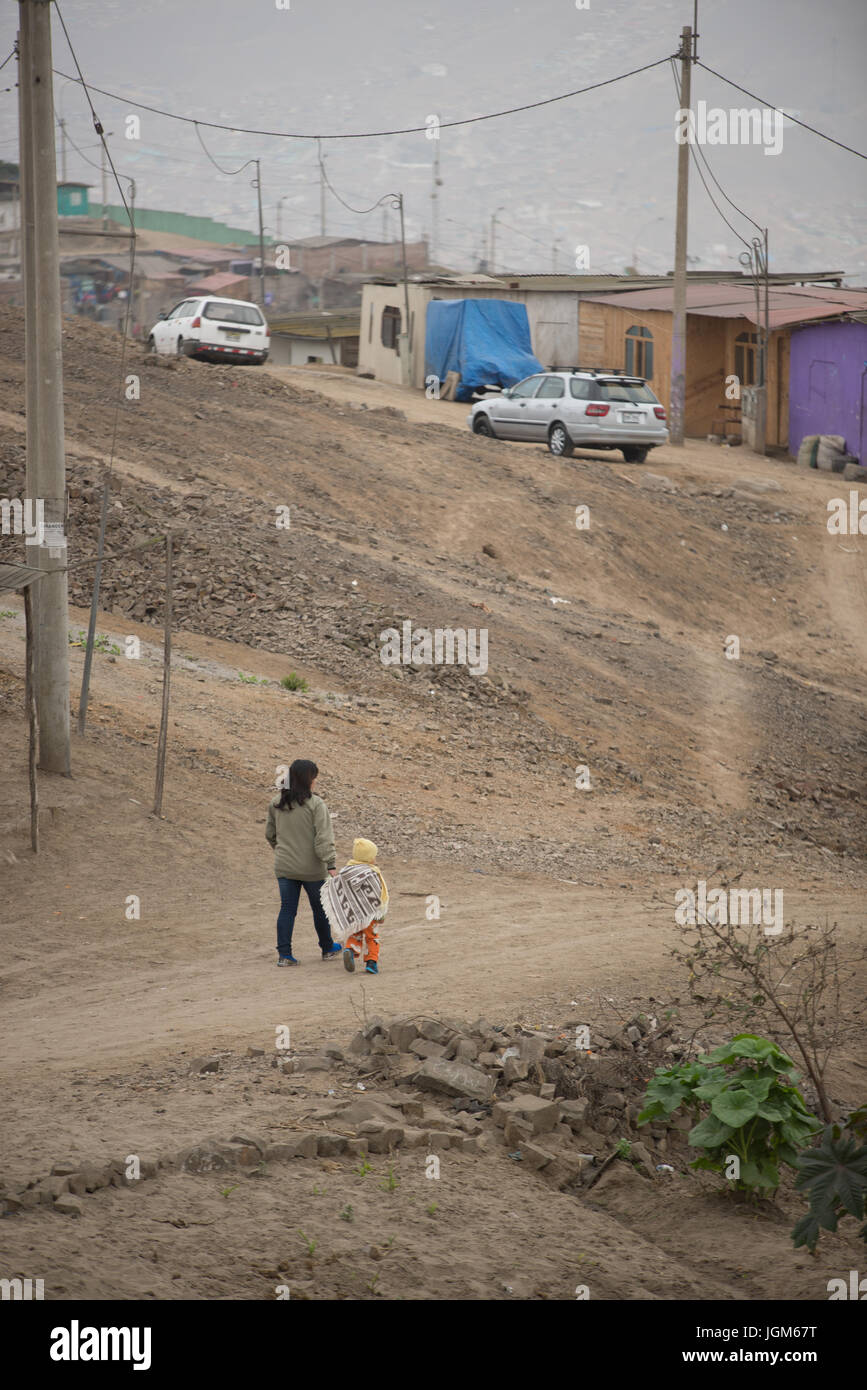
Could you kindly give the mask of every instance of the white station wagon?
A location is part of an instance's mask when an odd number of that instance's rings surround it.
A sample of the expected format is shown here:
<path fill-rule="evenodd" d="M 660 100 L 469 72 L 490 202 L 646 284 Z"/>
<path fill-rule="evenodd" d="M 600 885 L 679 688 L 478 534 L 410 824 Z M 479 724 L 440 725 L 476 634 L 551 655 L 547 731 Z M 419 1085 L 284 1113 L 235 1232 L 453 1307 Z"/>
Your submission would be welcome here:
<path fill-rule="evenodd" d="M 157 322 L 150 331 L 147 342 L 148 350 L 163 355 L 185 355 L 212 361 L 249 362 L 258 366 L 267 360 L 270 343 L 268 324 L 256 303 L 222 298 L 197 296 L 183 300 L 167 314 L 161 314 Z"/>
<path fill-rule="evenodd" d="M 544 442 L 555 456 L 571 456 L 575 448 L 620 449 L 627 462 L 644 463 L 650 449 L 668 443 L 665 410 L 644 379 L 611 370 L 576 368 L 532 375 L 501 393 L 492 394 L 474 403 L 466 420 L 473 432 L 509 440 Z"/>

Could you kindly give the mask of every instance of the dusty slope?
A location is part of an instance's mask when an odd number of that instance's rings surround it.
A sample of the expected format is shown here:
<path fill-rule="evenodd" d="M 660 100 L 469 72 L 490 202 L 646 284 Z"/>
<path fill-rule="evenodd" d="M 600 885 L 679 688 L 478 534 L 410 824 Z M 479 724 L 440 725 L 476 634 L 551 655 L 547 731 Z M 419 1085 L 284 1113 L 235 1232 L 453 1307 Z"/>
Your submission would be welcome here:
<path fill-rule="evenodd" d="M 342 855 L 360 830 L 377 838 L 396 898 L 376 1007 L 388 1015 L 419 1010 L 510 1018 L 567 1012 L 572 1000 L 670 998 L 683 990 L 668 961 L 674 891 L 722 862 L 746 882 L 783 886 L 788 918 L 838 921 L 850 940 L 863 922 L 864 543 L 827 536 L 824 503 L 839 482 L 698 445 L 661 454 L 643 471 L 603 457 L 557 462 L 540 449 L 478 441 L 449 427 L 336 404 L 266 374 L 200 366 L 150 367 L 131 361 L 142 380 L 142 401 L 123 406 L 110 544 L 121 548 L 173 524 L 179 537 L 178 636 L 165 822 L 148 817 L 159 706 L 160 565 L 145 557 L 106 570 L 100 632 L 143 636 L 142 660 L 96 656 L 88 739 L 74 742 L 74 780 L 43 778 L 43 851 L 35 868 L 26 849 L 21 605 L 8 599 L 0 626 L 0 730 L 7 756 L 0 811 L 4 832 L 4 1088 L 11 1118 L 2 1174 L 27 1178 L 69 1146 L 91 1155 L 193 1141 L 237 1118 L 220 1098 L 169 1092 L 157 1107 L 134 1087 L 132 1066 L 146 1059 L 162 1066 L 186 1052 L 259 1045 L 286 1013 L 310 1046 L 353 1028 L 363 984 L 319 964 L 306 916 L 297 928 L 304 969 L 287 981 L 271 967 L 274 887 L 261 828 L 276 765 L 302 753 L 319 761 Z M 73 556 L 92 553 L 118 343 L 95 327 L 71 324 L 65 344 Z M 387 671 L 378 660 L 378 631 L 404 616 L 418 625 L 489 627 L 489 673 Z M 20 323 L 4 324 L 2 496 L 22 491 Z M 835 1065 L 832 1090 L 842 1103 L 863 1090 L 863 1068 L 848 1054 Z M 68 1252 L 69 1290 L 103 1292 L 100 1282 Z M 645 1296 L 621 1266 L 612 1270 L 606 1296 Z M 126 1297 L 151 1287 L 125 1262 L 116 1274 Z M 308 678 L 310 693 L 292 696 L 275 683 L 291 668 Z M 650 1293 L 689 1296 L 668 1265 Z M 442 897 L 441 924 L 423 923 L 424 893 Z M 444 1289 L 423 1261 L 414 1266 L 419 1291 Z M 550 1192 L 526 1209 L 526 1231 L 545 1219 Z M 479 1202 L 479 1221 L 504 1177 L 490 1174 Z M 23 1217 L 51 1245 L 51 1213 Z M 741 662 L 722 657 L 727 634 L 741 635 Z M 273 528 L 275 505 L 293 508 L 289 532 Z M 592 792 L 574 789 L 576 764 L 590 766 Z M 142 921 L 124 920 L 128 894 L 142 897 Z M 576 504 L 591 506 L 590 532 L 574 529 Z M 781 490 L 743 489 L 738 470 Z M 646 474 L 667 474 L 677 491 L 656 491 Z M 236 1237 L 256 1249 L 257 1216 Z M 205 1288 L 185 1265 L 184 1288 L 201 1297 Z M 470 1205 L 453 1209 L 449 1221 L 465 1226 Z M 80 679 L 81 649 L 73 648 L 73 690 Z M 272 683 L 241 684 L 239 669 Z"/>

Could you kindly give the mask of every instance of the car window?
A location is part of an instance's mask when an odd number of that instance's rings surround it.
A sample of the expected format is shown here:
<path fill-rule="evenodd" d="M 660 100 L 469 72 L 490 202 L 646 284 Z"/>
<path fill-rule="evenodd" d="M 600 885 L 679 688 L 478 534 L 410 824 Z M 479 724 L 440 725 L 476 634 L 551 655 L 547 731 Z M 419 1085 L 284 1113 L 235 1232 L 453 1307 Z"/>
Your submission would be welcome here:
<path fill-rule="evenodd" d="M 643 403 L 658 404 L 657 398 L 650 388 L 645 384 L 630 383 L 615 381 L 596 382 L 597 393 L 596 399 L 604 401 L 627 403 Z"/>
<path fill-rule="evenodd" d="M 168 313 L 167 318 L 172 319 L 183 317 L 182 312 L 188 301 L 183 301 L 178 304 Z"/>
<path fill-rule="evenodd" d="M 587 379 L 573 378 L 570 381 L 570 392 L 573 398 L 580 400 L 589 400 L 593 399 L 593 383 Z"/>
<path fill-rule="evenodd" d="M 511 395 L 515 398 L 526 398 L 534 395 L 537 389 L 539 384 L 543 379 L 539 374 L 525 379 L 512 388 Z"/>
<path fill-rule="evenodd" d="M 206 303 L 203 309 L 203 317 L 224 322 L 255 325 L 259 326 L 264 322 L 258 308 L 254 305 L 242 302 L 211 302 Z"/>
<path fill-rule="evenodd" d="M 557 398 L 562 397 L 565 393 L 565 384 L 562 378 L 557 376 L 549 376 L 544 379 L 539 389 L 537 398 Z"/>

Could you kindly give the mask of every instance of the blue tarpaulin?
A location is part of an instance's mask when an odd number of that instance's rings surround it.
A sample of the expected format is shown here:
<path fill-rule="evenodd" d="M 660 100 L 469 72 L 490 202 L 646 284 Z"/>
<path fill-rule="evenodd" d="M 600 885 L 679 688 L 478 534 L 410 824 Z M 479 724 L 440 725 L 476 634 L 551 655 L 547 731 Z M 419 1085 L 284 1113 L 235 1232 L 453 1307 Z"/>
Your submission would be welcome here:
<path fill-rule="evenodd" d="M 456 399 L 464 401 L 471 399 L 473 391 L 485 385 L 509 386 L 544 368 L 532 353 L 529 325 L 525 304 L 519 302 L 491 299 L 464 299 L 460 300 L 435 300 L 428 303 L 426 319 L 425 376 L 436 376 L 442 383 L 450 370 L 461 374 Z"/>

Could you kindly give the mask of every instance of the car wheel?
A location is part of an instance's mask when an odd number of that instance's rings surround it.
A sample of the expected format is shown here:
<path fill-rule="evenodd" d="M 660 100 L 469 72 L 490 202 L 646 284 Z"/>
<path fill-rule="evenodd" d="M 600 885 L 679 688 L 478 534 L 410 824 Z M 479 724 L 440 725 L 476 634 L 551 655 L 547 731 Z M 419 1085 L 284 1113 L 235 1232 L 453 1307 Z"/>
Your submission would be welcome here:
<path fill-rule="evenodd" d="M 146 352 L 149 354 L 156 354 L 157 350 L 155 341 L 152 334 L 148 336 L 146 347 Z"/>
<path fill-rule="evenodd" d="M 473 433 L 490 437 L 494 437 L 494 433 L 489 419 L 484 413 L 480 413 L 474 418 L 473 429 Z"/>
<path fill-rule="evenodd" d="M 182 337 L 179 336 L 176 343 L 176 355 L 180 357 L 185 355 L 184 341 Z"/>
<path fill-rule="evenodd" d="M 573 444 L 567 431 L 562 423 L 556 422 L 549 428 L 548 439 L 549 452 L 558 457 L 570 457 L 573 453 Z"/>
<path fill-rule="evenodd" d="M 649 450 L 645 447 L 631 446 L 633 447 L 624 447 L 622 451 L 625 461 L 629 463 L 636 463 L 640 464 L 645 462 L 647 458 Z"/>

